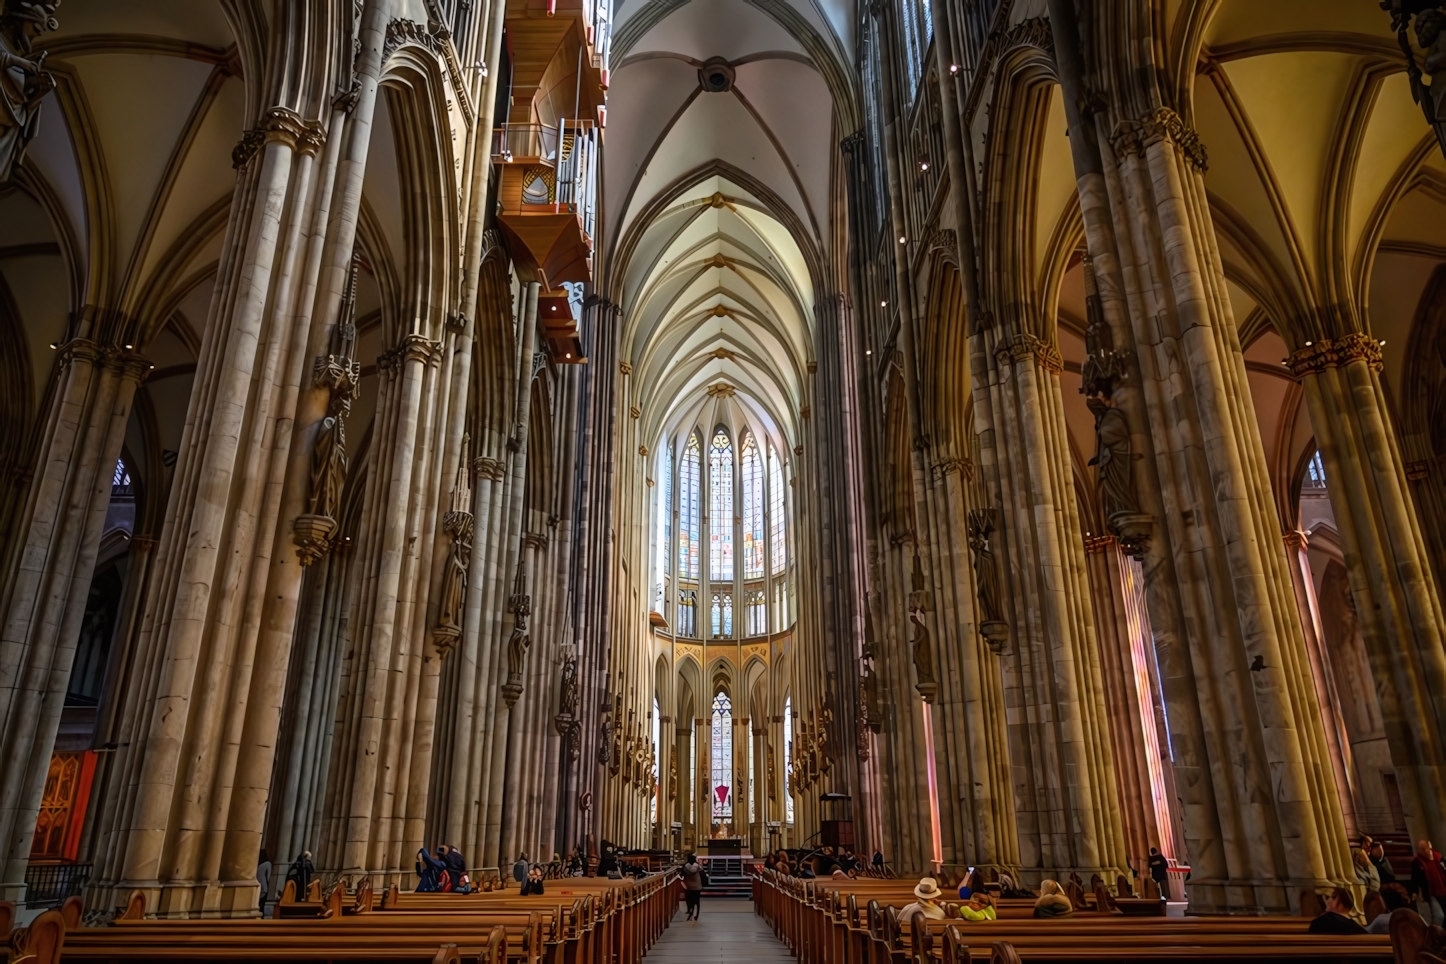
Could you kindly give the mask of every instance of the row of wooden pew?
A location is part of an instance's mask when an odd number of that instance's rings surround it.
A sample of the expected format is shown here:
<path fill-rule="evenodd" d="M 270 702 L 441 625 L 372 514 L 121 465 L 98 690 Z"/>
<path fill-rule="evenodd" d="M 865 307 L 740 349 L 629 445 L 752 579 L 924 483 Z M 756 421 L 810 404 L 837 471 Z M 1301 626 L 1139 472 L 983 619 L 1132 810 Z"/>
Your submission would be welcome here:
<path fill-rule="evenodd" d="M 339 884 L 323 898 L 318 884 L 299 899 L 290 888 L 271 919 L 147 919 L 144 897 L 136 891 L 124 913 L 104 927 L 82 927 L 80 898 L 71 898 L 58 910 L 44 912 L 26 928 L 9 929 L 14 908 L 0 907 L 0 925 L 6 930 L 11 964 L 117 964 L 136 961 L 201 962 L 260 960 L 384 964 L 445 964 L 467 960 L 485 964 L 638 964 L 669 922 L 682 889 L 675 871 L 638 879 L 572 878 L 551 882 L 543 896 L 496 892 L 469 895 L 400 893 L 394 886 L 377 901 L 367 878 L 351 893 Z"/>
<path fill-rule="evenodd" d="M 941 964 L 1090 961 L 1173 962 L 1196 961 L 1312 961 L 1348 963 L 1393 960 L 1392 938 L 1384 935 L 1342 936 L 1308 934 L 1309 919 L 1301 917 L 1179 917 L 1130 915 L 1111 905 L 1120 901 L 1099 882 L 1071 917 L 1035 920 L 1032 899 L 996 899 L 998 921 L 974 922 L 958 919 L 959 900 L 942 902 L 951 919 L 933 920 L 916 915 L 902 922 L 898 913 L 914 899 L 911 880 L 801 880 L 762 870 L 752 881 L 755 908 L 802 964 Z M 1413 957 L 1403 964 L 1425 963 L 1430 957 Z M 1399 914 L 1421 919 L 1409 910 Z"/>

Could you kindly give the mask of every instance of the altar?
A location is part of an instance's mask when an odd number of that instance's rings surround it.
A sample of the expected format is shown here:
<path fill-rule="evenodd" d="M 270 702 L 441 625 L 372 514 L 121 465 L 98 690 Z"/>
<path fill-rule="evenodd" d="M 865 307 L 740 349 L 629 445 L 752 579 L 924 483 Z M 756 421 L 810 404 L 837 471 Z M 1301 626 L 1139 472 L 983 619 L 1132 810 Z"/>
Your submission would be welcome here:
<path fill-rule="evenodd" d="M 709 838 L 706 844 L 706 851 L 708 856 L 739 856 L 744 853 L 745 841 L 740 838 Z"/>

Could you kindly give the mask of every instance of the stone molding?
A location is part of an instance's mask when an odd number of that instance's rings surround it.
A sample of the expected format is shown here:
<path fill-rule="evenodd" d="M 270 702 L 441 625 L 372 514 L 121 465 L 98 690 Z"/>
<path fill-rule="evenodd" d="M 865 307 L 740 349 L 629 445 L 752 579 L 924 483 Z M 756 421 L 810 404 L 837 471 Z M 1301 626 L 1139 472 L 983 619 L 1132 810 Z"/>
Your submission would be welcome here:
<path fill-rule="evenodd" d="M 1166 107 L 1159 107 L 1148 112 L 1136 121 L 1120 121 L 1109 139 L 1117 157 L 1128 155 L 1143 156 L 1148 147 L 1165 140 L 1173 142 L 1181 151 L 1194 169 L 1203 175 L 1207 169 L 1207 152 L 1196 131 L 1185 124 L 1176 112 Z"/>
<path fill-rule="evenodd" d="M 996 358 L 1001 365 L 1027 360 L 1032 357 L 1040 366 L 1057 375 L 1063 368 L 1062 359 L 1057 348 L 1028 332 L 1024 332 L 1003 341 L 996 349 Z"/>
<path fill-rule="evenodd" d="M 473 469 L 478 478 L 493 482 L 500 482 L 505 476 L 505 462 L 487 457 L 479 457 L 473 461 Z"/>
<path fill-rule="evenodd" d="M 308 122 L 296 112 L 288 108 L 277 106 L 267 110 L 258 126 L 245 132 L 232 153 L 233 169 L 241 169 L 269 142 L 280 142 L 304 154 L 314 155 L 319 152 L 325 141 L 325 130 L 319 121 Z"/>
<path fill-rule="evenodd" d="M 1320 374 L 1327 370 L 1362 360 L 1374 371 L 1379 373 L 1383 367 L 1383 356 L 1378 341 L 1365 333 L 1352 332 L 1335 339 L 1326 339 L 1310 342 L 1290 355 L 1288 365 L 1293 375 L 1298 379 L 1309 374 Z"/>

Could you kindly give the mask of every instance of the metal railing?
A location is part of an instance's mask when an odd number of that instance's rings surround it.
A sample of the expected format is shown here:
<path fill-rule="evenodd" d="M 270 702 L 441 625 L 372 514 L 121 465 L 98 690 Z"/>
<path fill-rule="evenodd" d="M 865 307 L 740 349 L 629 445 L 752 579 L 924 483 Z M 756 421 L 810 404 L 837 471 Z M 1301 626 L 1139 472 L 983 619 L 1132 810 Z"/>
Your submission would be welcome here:
<path fill-rule="evenodd" d="M 68 897 L 82 894 L 92 875 L 93 863 L 80 864 L 37 864 L 28 866 L 24 875 L 27 888 L 26 904 L 30 907 L 59 906 Z"/>
<path fill-rule="evenodd" d="M 555 126 L 528 124 L 507 124 L 493 131 L 492 153 L 502 163 L 512 163 L 515 159 L 537 158 L 542 165 L 554 169 L 551 178 L 542 171 L 523 185 L 522 199 L 524 208 L 540 209 L 549 206 L 556 212 L 566 211 L 578 213 L 586 237 L 595 236 L 597 196 L 598 142 L 596 127 L 592 121 L 563 119 Z"/>

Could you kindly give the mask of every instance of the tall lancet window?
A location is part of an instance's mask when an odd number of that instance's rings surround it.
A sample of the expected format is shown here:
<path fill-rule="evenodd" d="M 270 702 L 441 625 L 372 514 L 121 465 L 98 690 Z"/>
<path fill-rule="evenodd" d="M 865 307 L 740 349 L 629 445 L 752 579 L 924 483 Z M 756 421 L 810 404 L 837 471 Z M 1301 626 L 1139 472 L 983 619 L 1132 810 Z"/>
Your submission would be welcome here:
<path fill-rule="evenodd" d="M 654 610 L 666 616 L 665 605 L 669 595 L 670 552 L 671 548 L 673 507 L 672 501 L 673 450 L 671 444 L 664 443 L 659 461 L 658 498 L 655 556 L 657 561 Z"/>
<path fill-rule="evenodd" d="M 792 727 L 791 696 L 785 699 L 783 717 L 784 766 L 785 790 L 784 798 L 786 823 L 791 826 L 794 822 L 794 802 L 791 794 L 792 780 L 791 772 L 793 763 L 792 748 Z"/>
<path fill-rule="evenodd" d="M 720 690 L 715 696 L 712 707 L 711 762 L 711 789 L 713 822 L 718 823 L 731 819 L 733 811 L 732 758 L 732 723 L 731 700 Z"/>
<path fill-rule="evenodd" d="M 763 578 L 765 570 L 763 464 L 754 436 L 750 432 L 744 436 L 741 458 L 744 579 Z"/>
<path fill-rule="evenodd" d="M 771 571 L 774 576 L 783 573 L 786 563 L 786 548 L 784 510 L 784 477 L 781 463 L 776 452 L 770 443 L 769 450 L 769 477 L 771 530 Z"/>
<path fill-rule="evenodd" d="M 659 770 L 661 758 L 661 718 L 659 701 L 655 695 L 651 716 L 652 742 L 652 768 L 653 790 L 651 797 L 651 822 L 656 824 L 658 820 L 658 803 L 661 790 L 659 778 Z"/>
<path fill-rule="evenodd" d="M 720 426 L 715 432 L 710 448 L 709 467 L 710 502 L 709 507 L 710 561 L 709 579 L 714 582 L 731 582 L 733 578 L 733 525 L 734 507 L 733 466 L 734 456 L 732 443 L 726 431 Z"/>
<path fill-rule="evenodd" d="M 680 517 L 679 529 L 678 574 L 680 578 L 694 580 L 699 577 L 701 540 L 700 531 L 700 480 L 701 458 L 700 443 L 696 432 L 690 435 L 682 457 L 679 477 L 680 495 L 679 509 Z"/>

